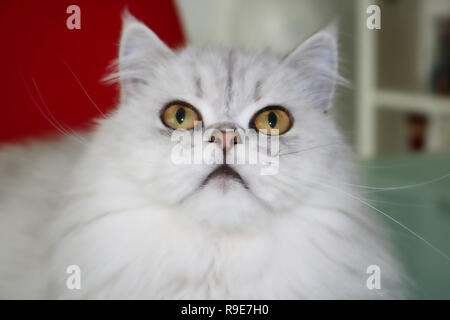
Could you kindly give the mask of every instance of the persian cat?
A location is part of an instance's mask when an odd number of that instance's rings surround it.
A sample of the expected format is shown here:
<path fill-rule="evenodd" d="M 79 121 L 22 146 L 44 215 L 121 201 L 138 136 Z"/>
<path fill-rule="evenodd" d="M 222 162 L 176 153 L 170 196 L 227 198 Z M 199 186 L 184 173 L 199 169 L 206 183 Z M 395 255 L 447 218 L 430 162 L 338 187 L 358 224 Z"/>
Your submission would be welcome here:
<path fill-rule="evenodd" d="M 398 298 L 403 296 L 401 268 L 397 264 L 376 213 L 370 209 L 352 187 L 357 181 L 351 153 L 328 110 L 331 106 L 336 84 L 342 81 L 338 74 L 337 42 L 334 30 L 326 29 L 315 34 L 285 57 L 269 52 L 255 52 L 233 49 L 188 47 L 172 51 L 146 26 L 128 14 L 124 20 L 116 73 L 111 77 L 120 80 L 121 93 L 119 107 L 98 122 L 94 130 L 85 136 L 85 144 L 66 137 L 55 141 L 34 142 L 24 146 L 2 146 L 0 157 L 0 297 L 7 298 L 107 299 L 112 298 L 164 299 L 203 299 Z M 200 145 L 215 149 L 202 163 L 176 163 L 173 158 L 174 148 L 173 133 L 179 131 L 194 136 L 194 123 L 202 123 Z M 267 156 L 270 147 L 252 149 L 264 162 L 237 164 L 227 159 L 244 139 L 238 132 L 248 129 L 278 143 L 278 149 Z M 368 286 L 371 265 L 378 268 L 381 284 L 379 289 Z M 68 286 L 70 266 L 77 266 L 80 289 Z M 276 157 L 278 162 L 276 173 L 264 174 L 262 169 Z M 181 151 L 192 150 L 193 143 L 177 144 Z"/>

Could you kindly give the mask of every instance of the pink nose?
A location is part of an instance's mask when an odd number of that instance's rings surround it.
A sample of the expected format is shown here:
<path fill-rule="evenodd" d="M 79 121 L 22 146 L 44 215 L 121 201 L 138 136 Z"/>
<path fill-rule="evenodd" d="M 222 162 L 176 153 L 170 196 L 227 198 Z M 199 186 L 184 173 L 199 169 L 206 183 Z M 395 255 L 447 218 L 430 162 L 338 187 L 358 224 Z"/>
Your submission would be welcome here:
<path fill-rule="evenodd" d="M 217 131 L 212 135 L 211 140 L 211 142 L 214 142 L 220 144 L 223 150 L 229 149 L 233 144 L 237 144 L 238 142 L 238 135 L 235 133 L 231 131 Z"/>

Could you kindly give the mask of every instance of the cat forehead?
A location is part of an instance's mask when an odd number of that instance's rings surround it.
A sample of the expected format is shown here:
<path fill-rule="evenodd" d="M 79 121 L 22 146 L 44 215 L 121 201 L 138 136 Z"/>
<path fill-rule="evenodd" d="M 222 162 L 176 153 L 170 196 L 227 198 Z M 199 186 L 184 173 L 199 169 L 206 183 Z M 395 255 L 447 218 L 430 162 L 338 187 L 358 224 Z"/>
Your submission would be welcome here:
<path fill-rule="evenodd" d="M 207 48 L 187 47 L 179 52 L 179 57 L 186 62 L 197 67 L 205 67 L 212 68 L 219 70 L 224 68 L 228 70 L 237 68 L 243 70 L 256 70 L 262 67 L 267 67 L 274 66 L 280 62 L 280 57 L 270 52 L 254 52 L 249 50 L 237 49 L 215 48 Z"/>
<path fill-rule="evenodd" d="M 277 55 L 267 52 L 260 53 L 236 49 L 227 49 L 213 48 L 201 49 L 192 47 L 181 50 L 178 54 L 177 60 L 186 71 L 183 76 L 187 82 L 190 82 L 190 86 L 194 88 L 196 96 L 211 102 L 218 108 L 222 110 L 231 110 L 234 108 L 240 108 L 243 103 L 248 103 L 259 100 L 262 94 L 261 91 L 268 78 L 280 63 L 282 59 Z"/>

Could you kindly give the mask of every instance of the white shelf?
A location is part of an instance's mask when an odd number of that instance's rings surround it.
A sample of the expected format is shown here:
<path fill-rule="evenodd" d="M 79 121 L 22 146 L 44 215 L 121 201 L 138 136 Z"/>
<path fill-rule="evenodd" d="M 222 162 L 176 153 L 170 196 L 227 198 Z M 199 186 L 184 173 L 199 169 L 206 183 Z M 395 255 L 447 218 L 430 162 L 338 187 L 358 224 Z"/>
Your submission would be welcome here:
<path fill-rule="evenodd" d="M 426 93 L 401 91 L 393 89 L 382 89 L 377 86 L 379 64 L 378 35 L 389 30 L 369 30 L 366 26 L 367 15 L 366 10 L 369 5 L 381 3 L 377 0 L 359 0 L 355 2 L 357 34 L 357 69 L 356 78 L 357 90 L 356 94 L 357 114 L 357 149 L 360 156 L 364 158 L 370 158 L 378 155 L 378 141 L 380 128 L 379 115 L 379 110 L 395 110 L 405 112 L 416 112 L 426 115 L 428 124 L 426 138 L 426 145 L 427 151 L 439 151 L 448 148 L 449 140 L 447 128 L 450 117 L 450 98 Z M 431 38 L 434 34 L 433 26 L 436 16 L 449 16 L 450 12 L 449 0 L 424 1 L 424 0 L 410 5 L 420 5 L 417 11 L 421 12 L 419 21 L 414 22 L 421 26 L 419 34 L 418 53 L 420 59 L 418 63 L 422 78 L 426 79 L 429 73 L 431 56 L 430 45 Z M 409 0 L 396 2 L 406 9 L 409 5 Z"/>
<path fill-rule="evenodd" d="M 375 105 L 380 108 L 403 111 L 417 112 L 430 115 L 450 116 L 450 97 L 441 97 L 436 95 L 423 93 L 412 93 L 390 90 L 377 90 L 375 97 L 376 102 Z"/>

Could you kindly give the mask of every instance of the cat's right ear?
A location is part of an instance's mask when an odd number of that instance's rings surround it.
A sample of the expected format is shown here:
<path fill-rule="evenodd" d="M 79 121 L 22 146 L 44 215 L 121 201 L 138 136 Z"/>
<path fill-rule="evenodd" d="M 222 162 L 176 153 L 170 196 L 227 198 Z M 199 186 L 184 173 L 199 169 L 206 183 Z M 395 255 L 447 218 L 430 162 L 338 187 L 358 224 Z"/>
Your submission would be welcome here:
<path fill-rule="evenodd" d="M 126 10 L 123 15 L 123 27 L 120 41 L 119 60 L 118 66 L 119 70 L 118 74 L 121 84 L 123 96 L 134 94 L 143 85 L 145 85 L 152 67 L 162 60 L 174 54 L 172 50 L 163 43 L 154 32 L 149 29 L 146 25 L 139 21 Z"/>

